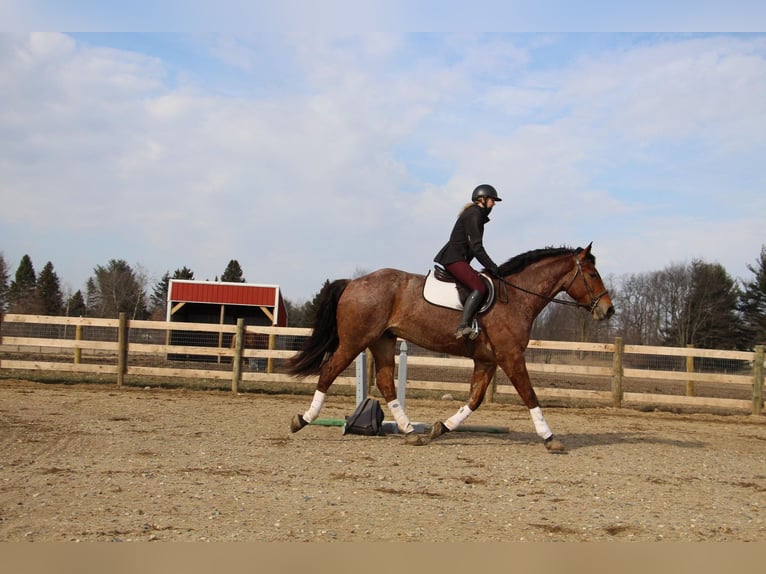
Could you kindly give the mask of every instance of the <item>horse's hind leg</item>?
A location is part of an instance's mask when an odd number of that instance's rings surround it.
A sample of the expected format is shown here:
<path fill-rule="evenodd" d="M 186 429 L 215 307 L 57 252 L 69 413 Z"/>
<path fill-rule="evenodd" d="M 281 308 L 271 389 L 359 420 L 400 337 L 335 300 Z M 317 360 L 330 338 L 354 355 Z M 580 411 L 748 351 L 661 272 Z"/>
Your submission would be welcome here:
<path fill-rule="evenodd" d="M 321 367 L 317 386 L 311 403 L 308 409 L 301 415 L 295 415 L 291 421 L 290 429 L 293 433 L 297 432 L 317 418 L 324 404 L 327 391 L 334 381 L 351 363 L 360 351 L 354 352 L 344 350 L 342 345 L 333 354 Z"/>
<path fill-rule="evenodd" d="M 394 382 L 395 350 L 396 337 L 388 333 L 369 347 L 373 355 L 376 372 L 376 384 L 397 424 L 399 431 L 404 433 L 406 445 L 419 445 L 423 444 L 422 438 L 416 432 L 409 418 L 402 407 L 398 399 Z"/>

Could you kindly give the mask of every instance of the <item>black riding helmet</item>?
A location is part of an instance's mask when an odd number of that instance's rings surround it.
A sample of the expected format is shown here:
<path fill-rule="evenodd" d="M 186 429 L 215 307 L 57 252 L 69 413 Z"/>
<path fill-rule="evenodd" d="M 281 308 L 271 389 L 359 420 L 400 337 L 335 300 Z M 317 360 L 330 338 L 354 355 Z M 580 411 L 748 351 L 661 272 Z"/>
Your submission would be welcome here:
<path fill-rule="evenodd" d="M 473 202 L 477 201 L 480 197 L 491 198 L 498 202 L 503 201 L 498 195 L 496 189 L 492 186 L 488 184 L 481 184 L 474 189 L 471 198 Z"/>

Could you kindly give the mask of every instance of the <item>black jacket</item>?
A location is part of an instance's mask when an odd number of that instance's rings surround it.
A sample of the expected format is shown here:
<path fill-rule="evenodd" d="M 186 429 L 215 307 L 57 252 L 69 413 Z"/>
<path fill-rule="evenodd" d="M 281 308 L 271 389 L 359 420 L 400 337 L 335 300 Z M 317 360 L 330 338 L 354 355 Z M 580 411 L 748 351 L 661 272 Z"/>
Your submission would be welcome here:
<path fill-rule="evenodd" d="M 452 230 L 449 240 L 437 254 L 434 261 L 444 266 L 448 265 L 457 261 L 463 260 L 469 263 L 475 257 L 486 269 L 497 269 L 496 265 L 484 249 L 483 242 L 484 224 L 490 220 L 484 208 L 476 204 L 472 204 L 460 214 Z"/>

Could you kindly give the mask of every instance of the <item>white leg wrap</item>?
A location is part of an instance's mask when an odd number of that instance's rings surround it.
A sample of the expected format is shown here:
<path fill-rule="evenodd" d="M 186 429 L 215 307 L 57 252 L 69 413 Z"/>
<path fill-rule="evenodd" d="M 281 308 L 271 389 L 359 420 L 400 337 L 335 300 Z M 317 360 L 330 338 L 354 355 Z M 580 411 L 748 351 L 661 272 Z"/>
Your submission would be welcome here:
<path fill-rule="evenodd" d="M 408 434 L 406 433 L 414 432 L 414 428 L 397 399 L 387 403 L 387 404 L 397 424 L 398 429 L 403 433 Z"/>
<path fill-rule="evenodd" d="M 544 418 L 541 408 L 539 406 L 529 410 L 531 417 L 538 435 L 545 440 L 551 437 L 553 434 Z"/>
<path fill-rule="evenodd" d="M 444 422 L 444 425 L 451 431 L 458 427 L 464 420 L 468 418 L 473 411 L 466 405 L 464 405 L 451 417 Z"/>
<path fill-rule="evenodd" d="M 317 418 L 322 408 L 326 398 L 326 394 L 318 390 L 316 390 L 311 404 L 309 408 L 303 415 L 303 419 L 308 423 L 310 423 Z"/>

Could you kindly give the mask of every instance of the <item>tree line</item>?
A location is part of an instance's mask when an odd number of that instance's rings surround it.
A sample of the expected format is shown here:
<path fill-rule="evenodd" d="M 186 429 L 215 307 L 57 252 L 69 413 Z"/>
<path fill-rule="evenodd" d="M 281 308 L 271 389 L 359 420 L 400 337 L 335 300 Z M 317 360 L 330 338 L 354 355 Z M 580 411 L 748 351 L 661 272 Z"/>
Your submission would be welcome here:
<path fill-rule="evenodd" d="M 536 339 L 608 342 L 619 336 L 628 344 L 748 350 L 759 344 L 766 344 L 766 244 L 754 263 L 746 266 L 753 276 L 746 280 L 732 278 L 721 265 L 698 260 L 683 264 L 673 264 L 661 270 L 620 276 L 606 280 L 617 312 L 608 322 L 596 322 L 580 310 L 553 303 L 548 305 L 535 322 L 532 337 Z M 95 267 L 84 291 L 64 295 L 52 263 L 48 261 L 38 275 L 29 255 L 23 256 L 12 279 L 6 262 L 0 253 L 0 312 L 116 318 L 122 311 L 134 319 L 165 320 L 169 283 L 171 279 L 194 279 L 194 272 L 186 266 L 167 273 L 150 288 L 148 276 L 140 267 L 133 267 L 123 260 L 111 260 Z M 291 326 L 311 327 L 322 293 L 321 289 L 311 300 L 303 302 L 284 301 Z M 231 259 L 217 281 L 247 282 L 238 261 Z M 357 270 L 353 276 L 363 275 L 365 271 Z"/>
<path fill-rule="evenodd" d="M 164 274 L 148 295 L 149 283 L 148 275 L 139 267 L 134 268 L 122 259 L 110 259 L 106 265 L 97 265 L 87 281 L 85 291 L 79 290 L 72 294 L 62 293 L 60 280 L 51 262 L 47 262 L 40 273 L 36 274 L 32 260 L 27 254 L 22 257 L 13 279 L 10 279 L 7 264 L 0 253 L 0 312 L 85 317 L 117 318 L 123 312 L 133 319 L 165 320 L 170 279 L 194 280 L 194 272 L 186 266 Z M 230 260 L 220 278 L 216 277 L 214 281 L 246 283 L 246 279 L 237 260 Z"/>

